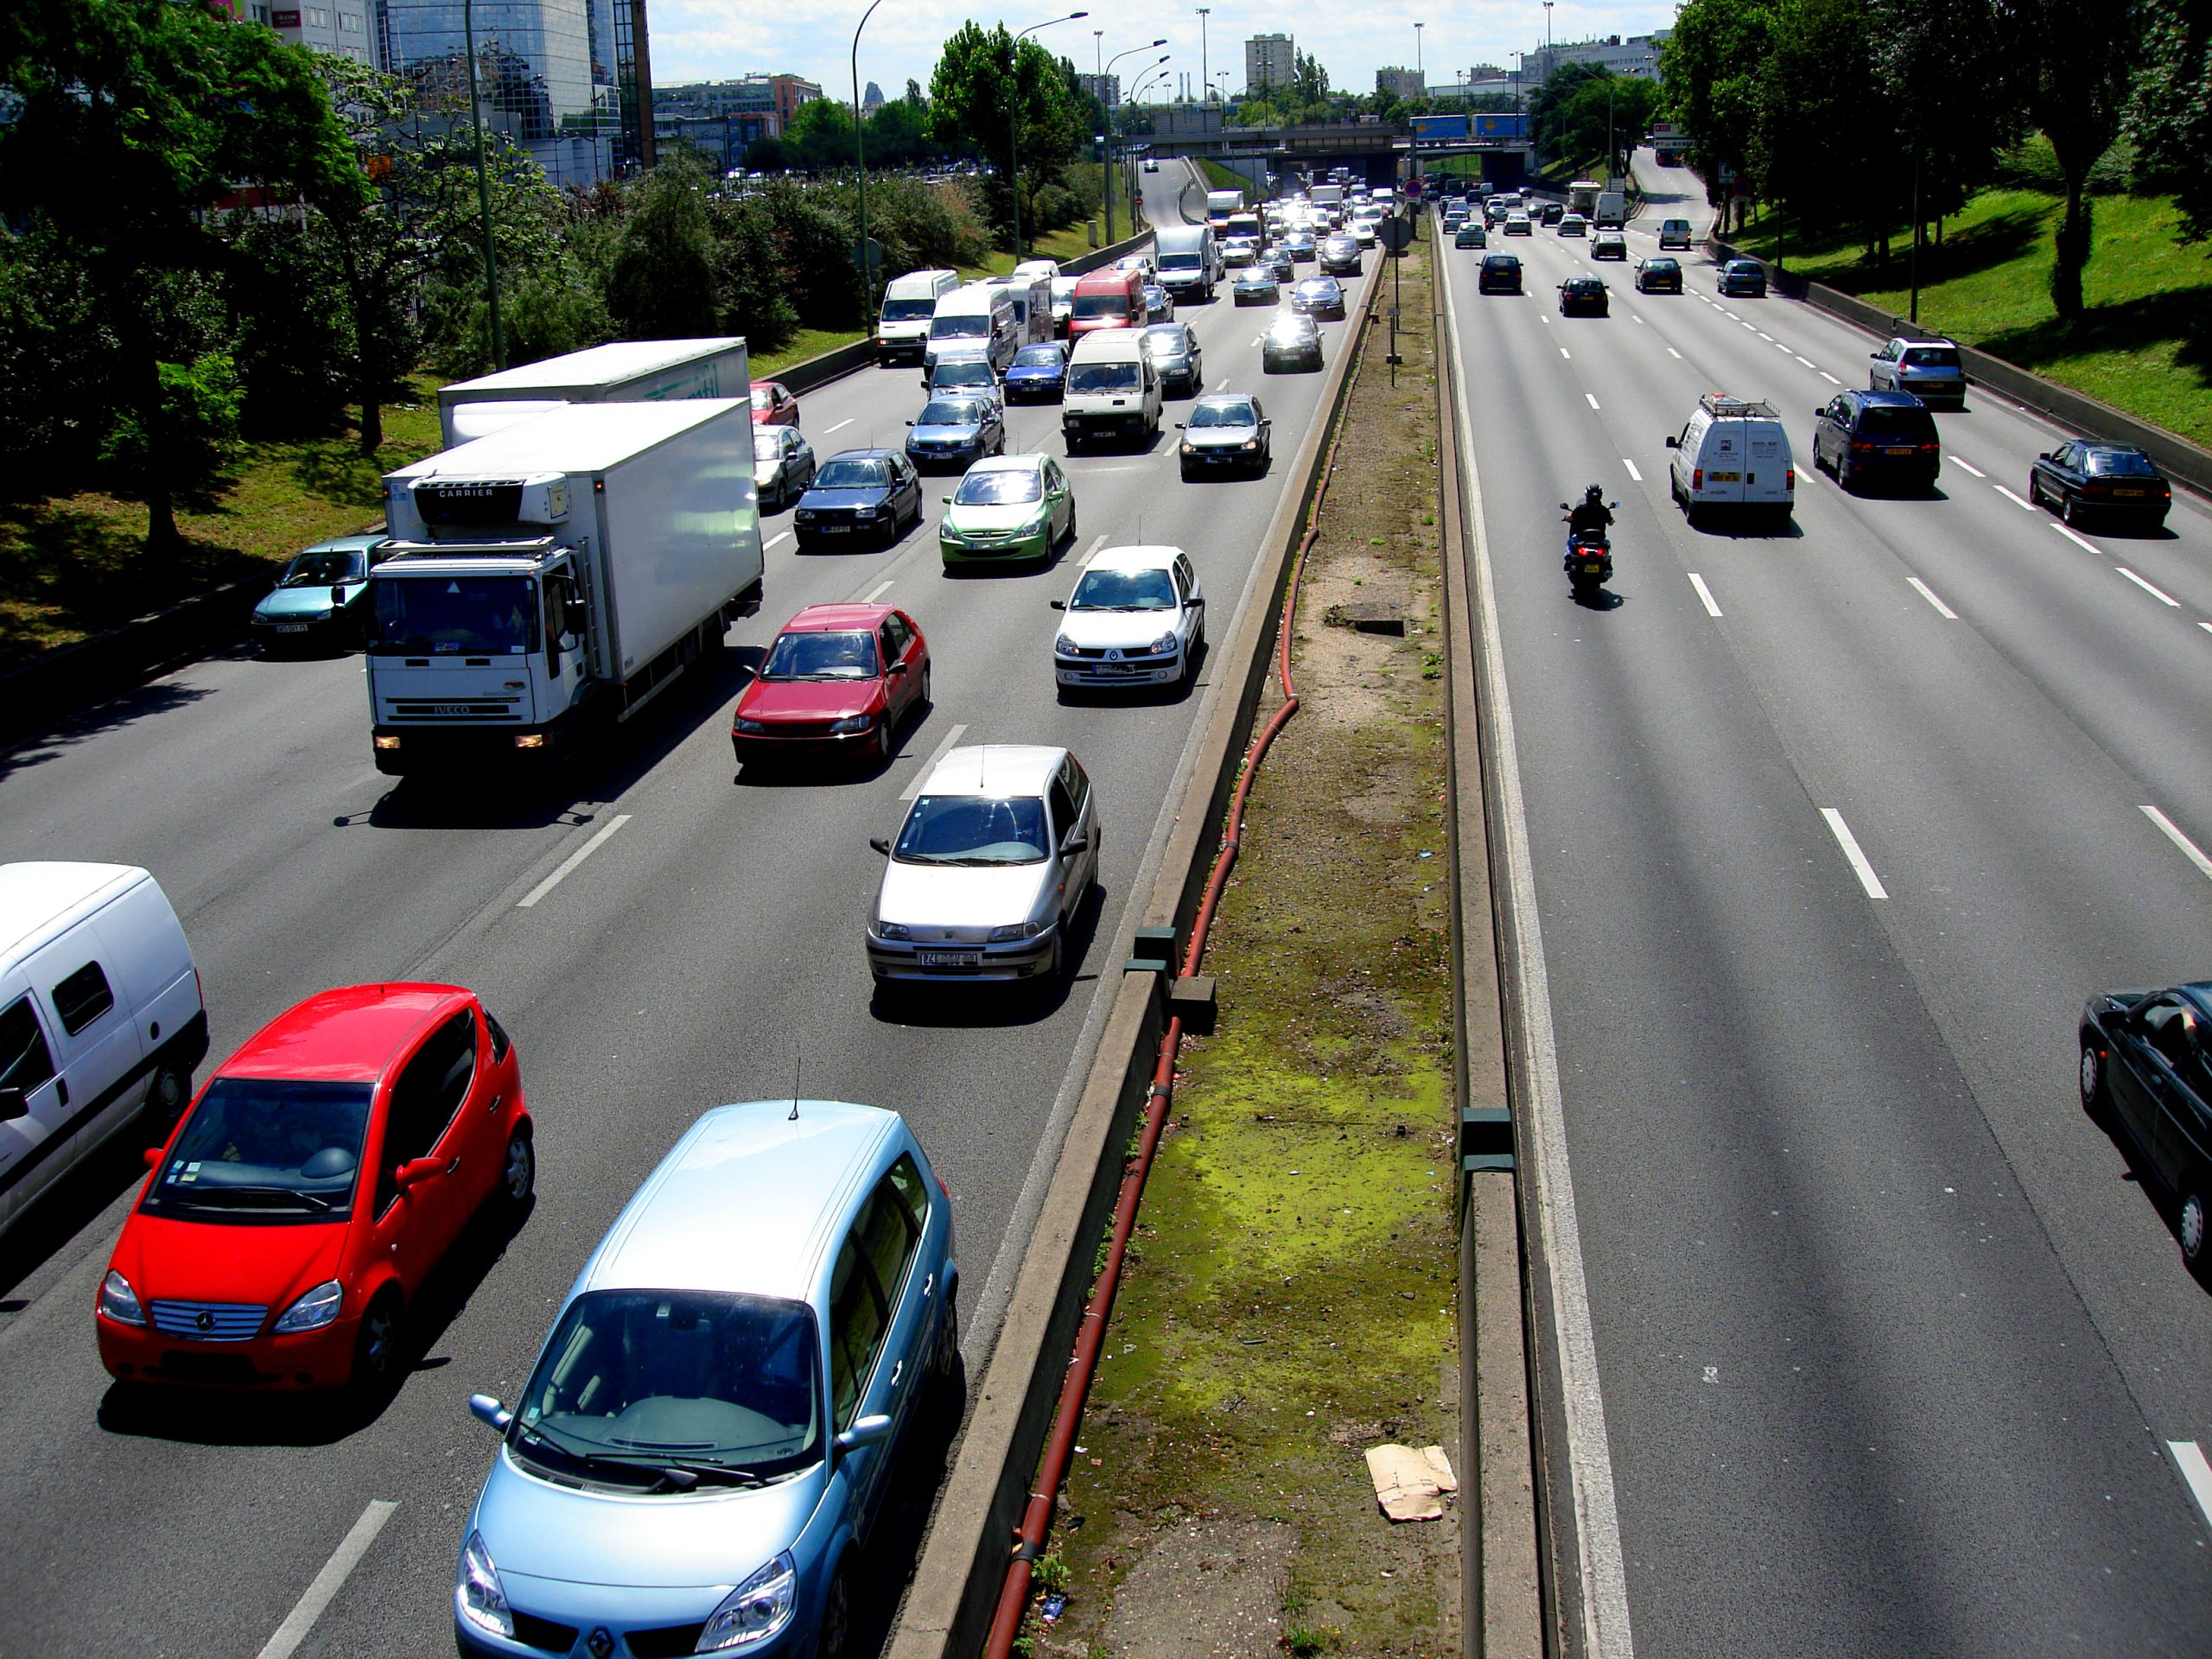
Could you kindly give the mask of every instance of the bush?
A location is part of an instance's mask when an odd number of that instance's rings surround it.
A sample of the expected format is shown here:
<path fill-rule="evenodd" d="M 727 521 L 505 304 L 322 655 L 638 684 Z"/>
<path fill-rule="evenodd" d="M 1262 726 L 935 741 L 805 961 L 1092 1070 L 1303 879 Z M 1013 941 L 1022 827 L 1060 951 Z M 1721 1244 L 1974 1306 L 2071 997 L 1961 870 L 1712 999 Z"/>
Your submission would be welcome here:
<path fill-rule="evenodd" d="M 334 262 L 315 239 L 291 224 L 239 213 L 224 229 L 233 257 L 225 272 L 224 294 L 235 328 L 234 358 L 245 396 L 244 425 L 256 434 L 282 435 L 330 430 L 338 424 L 347 392 L 351 342 L 347 306 Z"/>
<path fill-rule="evenodd" d="M 606 308 L 630 339 L 690 338 L 712 333 L 719 313 L 716 252 L 701 170 L 689 162 L 671 162 L 655 170 L 640 187 L 613 257 L 605 291 Z"/>
<path fill-rule="evenodd" d="M 159 362 L 161 443 L 156 453 L 135 410 L 120 410 L 100 447 L 100 461 L 115 482 L 139 491 L 156 480 L 156 469 L 172 489 L 188 490 L 208 483 L 235 448 L 245 398 L 235 361 L 227 351 L 206 353 L 188 364 Z"/>
<path fill-rule="evenodd" d="M 119 344 L 94 305 L 79 263 L 57 238 L 41 232 L 13 238 L 0 232 L 0 459 L 9 496 L 68 487 L 91 467 L 113 417 L 112 372 Z"/>

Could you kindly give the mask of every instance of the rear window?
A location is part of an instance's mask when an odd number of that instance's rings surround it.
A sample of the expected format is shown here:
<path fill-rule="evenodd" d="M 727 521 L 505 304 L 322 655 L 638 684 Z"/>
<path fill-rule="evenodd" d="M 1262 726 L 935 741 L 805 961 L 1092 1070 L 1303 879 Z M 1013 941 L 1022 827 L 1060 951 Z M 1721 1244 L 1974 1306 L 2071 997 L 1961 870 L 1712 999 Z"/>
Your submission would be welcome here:
<path fill-rule="evenodd" d="M 1936 429 L 1931 416 L 1925 410 L 1878 405 L 1863 408 L 1859 429 L 1867 436 L 1931 442 L 1937 441 Z"/>
<path fill-rule="evenodd" d="M 2098 475 L 2153 477 L 2158 475 L 2156 468 L 2147 456 L 2133 451 L 2092 451 L 2088 457 L 2087 471 Z"/>
<path fill-rule="evenodd" d="M 1914 367 L 1956 369 L 1961 366 L 1957 351 L 1948 347 L 1916 347 L 1905 351 L 1903 359 L 1904 363 Z"/>
<path fill-rule="evenodd" d="M 1058 367 L 1062 360 L 1060 351 L 1057 346 L 1030 346 L 1018 352 L 1014 361 L 1015 367 Z"/>

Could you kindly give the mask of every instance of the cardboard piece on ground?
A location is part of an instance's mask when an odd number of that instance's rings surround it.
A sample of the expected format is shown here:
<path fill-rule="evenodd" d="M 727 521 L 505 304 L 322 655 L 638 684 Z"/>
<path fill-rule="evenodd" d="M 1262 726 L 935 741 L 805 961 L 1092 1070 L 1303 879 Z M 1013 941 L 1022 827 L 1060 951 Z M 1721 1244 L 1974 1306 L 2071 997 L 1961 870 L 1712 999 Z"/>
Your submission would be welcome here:
<path fill-rule="evenodd" d="M 1392 1442 L 1369 1449 L 1364 1454 L 1378 1501 L 1385 1515 L 1394 1522 L 1435 1520 L 1444 1516 L 1443 1494 L 1458 1492 L 1458 1484 L 1446 1456 L 1439 1445 L 1418 1450 Z"/>

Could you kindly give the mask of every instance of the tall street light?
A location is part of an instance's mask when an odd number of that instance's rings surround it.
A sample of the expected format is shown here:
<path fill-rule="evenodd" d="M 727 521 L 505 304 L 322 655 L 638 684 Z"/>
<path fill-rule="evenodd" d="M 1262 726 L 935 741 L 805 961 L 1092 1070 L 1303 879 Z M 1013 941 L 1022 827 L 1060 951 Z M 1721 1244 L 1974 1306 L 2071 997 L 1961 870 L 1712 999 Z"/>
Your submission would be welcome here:
<path fill-rule="evenodd" d="M 1207 20 L 1211 8 L 1201 6 L 1195 9 L 1201 21 L 1202 47 L 1201 83 L 1202 99 L 1211 95 L 1211 80 L 1207 44 Z"/>
<path fill-rule="evenodd" d="M 855 154 L 859 183 L 858 189 L 859 245 L 857 260 L 860 270 L 859 291 L 862 325 L 867 326 L 874 293 L 868 224 L 865 162 L 860 84 L 857 68 L 857 50 L 861 31 L 882 0 L 872 0 L 855 29 L 851 49 L 852 99 L 855 133 Z"/>
<path fill-rule="evenodd" d="M 1020 263 L 1021 236 L 1018 175 L 1018 131 L 1020 108 L 1020 65 L 1019 45 L 1024 38 L 1046 28 L 1088 17 L 1088 10 L 1077 10 L 1029 27 L 1014 35 L 1011 45 L 1009 71 L 1009 181 L 1013 215 L 1013 251 L 1015 264 Z"/>
<path fill-rule="evenodd" d="M 1416 80 L 1425 94 L 1425 81 L 1422 55 L 1422 32 L 1426 23 L 1417 21 L 1413 26 L 1415 35 L 1416 48 Z"/>
<path fill-rule="evenodd" d="M 1114 179 L 1116 168 L 1115 155 L 1114 105 L 1105 105 L 1105 152 L 1103 157 L 1104 201 L 1106 222 L 1106 240 L 1109 245 L 1115 239 Z M 1117 54 L 1112 58 L 1099 61 L 1096 54 L 1103 51 L 1103 30 L 1094 32 L 1097 80 L 1103 104 L 1106 89 L 1106 72 L 1122 58 L 1166 44 L 1166 36 Z M 1164 55 L 1160 60 L 1162 65 L 1168 60 Z"/>
<path fill-rule="evenodd" d="M 473 26 L 473 0 L 463 0 L 465 44 L 467 57 L 475 171 L 479 191 L 494 369 L 504 370 L 506 366 L 479 90 L 478 67 Z"/>

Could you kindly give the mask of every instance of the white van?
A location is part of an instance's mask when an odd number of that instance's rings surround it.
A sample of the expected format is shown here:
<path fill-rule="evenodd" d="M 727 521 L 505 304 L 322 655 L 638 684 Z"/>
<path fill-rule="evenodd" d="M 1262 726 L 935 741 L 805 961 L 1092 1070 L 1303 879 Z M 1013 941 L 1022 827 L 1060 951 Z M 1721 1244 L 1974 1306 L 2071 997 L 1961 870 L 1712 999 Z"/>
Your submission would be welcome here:
<path fill-rule="evenodd" d="M 1052 277 L 1033 269 L 1027 276 L 1019 269 L 1010 278 L 996 279 L 993 284 L 1004 289 L 1014 302 L 1019 345 L 1049 343 L 1054 337 L 1052 323 Z M 1033 266 L 1040 262 L 1028 262 Z"/>
<path fill-rule="evenodd" d="M 1145 347 L 1141 328 L 1112 328 L 1096 331 L 1079 336 L 1071 356 L 1062 405 L 1062 429 L 1071 455 L 1084 443 L 1103 435 L 1120 435 L 1132 438 L 1141 448 L 1150 444 L 1160 429 L 1163 403 L 1162 383 Z"/>
<path fill-rule="evenodd" d="M 1012 277 L 1018 282 L 1032 276 L 1042 276 L 1048 282 L 1063 275 L 1059 262 L 1054 259 L 1039 257 L 1022 261 L 1013 268 Z"/>
<path fill-rule="evenodd" d="M 1665 438 L 1670 456 L 1670 493 L 1693 524 L 1706 508 L 1720 506 L 1762 509 L 1784 526 L 1790 521 L 1794 505 L 1795 471 L 1789 441 L 1778 414 L 1770 402 L 1739 399 L 1719 393 L 1706 393 L 1680 435 Z"/>
<path fill-rule="evenodd" d="M 995 282 L 971 283 L 943 295 L 937 302 L 923 355 L 925 373 L 933 365 L 939 349 L 947 346 L 981 349 L 1001 375 L 1021 343 L 1013 298 L 1006 287 Z"/>
<path fill-rule="evenodd" d="M 957 273 L 947 268 L 912 271 L 893 279 L 886 288 L 874 339 L 878 363 L 888 363 L 906 357 L 919 358 L 925 346 L 938 301 L 961 285 Z"/>
<path fill-rule="evenodd" d="M 143 868 L 94 863 L 25 862 L 0 866 L 0 1230 L 4 1230 L 44 1189 L 132 1122 L 143 1108 L 154 1116 L 148 1135 L 163 1136 L 190 1098 L 193 1073 L 207 1052 L 208 1036 L 198 978 L 181 925 L 161 887 Z"/>

